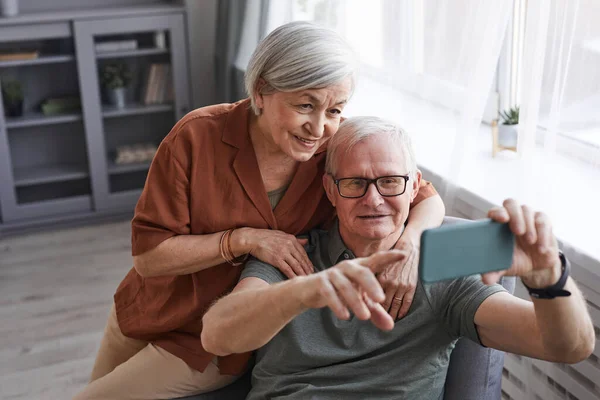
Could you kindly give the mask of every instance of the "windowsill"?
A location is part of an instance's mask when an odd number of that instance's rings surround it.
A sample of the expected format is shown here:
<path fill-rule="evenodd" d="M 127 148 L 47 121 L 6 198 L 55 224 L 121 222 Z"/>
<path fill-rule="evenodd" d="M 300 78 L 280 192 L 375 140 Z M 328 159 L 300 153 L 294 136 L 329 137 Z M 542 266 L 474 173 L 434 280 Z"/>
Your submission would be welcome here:
<path fill-rule="evenodd" d="M 410 132 L 415 144 L 418 163 L 426 178 L 435 184 L 444 198 L 444 189 L 448 183 L 457 188 L 454 209 L 464 204 L 474 208 L 469 214 L 474 218 L 483 218 L 489 208 L 501 204 L 504 199 L 511 197 L 549 215 L 552 221 L 555 234 L 561 242 L 563 249 L 573 262 L 600 278 L 600 244 L 594 231 L 600 227 L 600 170 L 570 158 L 558 155 L 549 161 L 545 160 L 541 148 L 537 148 L 534 155 L 535 163 L 525 163 L 513 152 L 503 151 L 492 157 L 491 127 L 484 124 L 480 125 L 472 151 L 459 154 L 463 161 L 460 177 L 451 174 L 451 155 L 454 144 L 454 131 L 460 116 L 448 110 L 434 109 L 422 101 L 362 76 L 355 94 L 345 110 L 345 116 L 374 115 L 394 120 Z"/>

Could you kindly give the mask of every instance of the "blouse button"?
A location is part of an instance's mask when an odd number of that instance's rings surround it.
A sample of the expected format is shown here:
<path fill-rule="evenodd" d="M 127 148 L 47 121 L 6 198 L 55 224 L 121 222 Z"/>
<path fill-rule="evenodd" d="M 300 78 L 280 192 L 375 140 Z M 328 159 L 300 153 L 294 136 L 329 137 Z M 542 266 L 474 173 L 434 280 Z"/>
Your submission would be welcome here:
<path fill-rule="evenodd" d="M 349 254 L 348 253 L 344 253 L 343 256 L 345 259 L 349 259 Z"/>

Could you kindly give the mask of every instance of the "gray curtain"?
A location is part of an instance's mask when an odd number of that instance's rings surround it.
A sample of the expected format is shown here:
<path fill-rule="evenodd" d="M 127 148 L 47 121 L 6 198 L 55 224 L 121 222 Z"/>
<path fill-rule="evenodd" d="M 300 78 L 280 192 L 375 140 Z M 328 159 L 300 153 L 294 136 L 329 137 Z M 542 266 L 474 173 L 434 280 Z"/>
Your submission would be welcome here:
<path fill-rule="evenodd" d="M 258 18 L 249 22 L 246 11 L 250 0 L 219 0 L 215 53 L 216 102 L 234 102 L 246 97 L 243 81 L 244 72 L 235 67 L 234 63 L 238 53 L 243 31 L 244 23 L 257 24 L 259 35 L 257 42 L 265 36 L 269 0 L 259 0 L 261 11 Z"/>

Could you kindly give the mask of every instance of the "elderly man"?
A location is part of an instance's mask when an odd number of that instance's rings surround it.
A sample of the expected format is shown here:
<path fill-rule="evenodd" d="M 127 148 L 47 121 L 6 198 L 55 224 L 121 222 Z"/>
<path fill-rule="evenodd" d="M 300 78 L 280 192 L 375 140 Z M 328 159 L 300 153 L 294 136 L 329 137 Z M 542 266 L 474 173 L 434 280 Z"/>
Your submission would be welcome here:
<path fill-rule="evenodd" d="M 503 208 L 492 209 L 488 215 L 496 221 L 508 223 L 517 237 L 513 266 L 502 274 L 518 276 L 530 290 L 546 288 L 563 281 L 562 289 L 572 294 L 551 299 L 535 298 L 528 302 L 512 296 L 499 285 L 485 285 L 478 276 L 430 284 L 419 283 L 410 311 L 404 319 L 394 321 L 380 304 L 386 297 L 375 275 L 385 264 L 406 256 L 402 252 L 391 250 L 401 235 L 409 213 L 409 205 L 417 193 L 421 177 L 407 134 L 395 125 L 371 116 L 346 120 L 329 144 L 326 175 L 323 180 L 329 198 L 337 210 L 338 222 L 328 231 L 310 231 L 307 251 L 317 273 L 288 280 L 276 268 L 256 260 L 248 262 L 234 291 L 217 302 L 204 317 L 203 344 L 210 353 L 225 355 L 258 349 L 249 399 L 282 397 L 294 399 L 365 399 L 434 399 L 441 398 L 450 354 L 456 340 L 463 336 L 489 347 L 551 361 L 573 363 L 585 359 L 593 350 L 595 340 L 593 327 L 583 297 L 573 281 L 567 277 L 566 260 L 560 255 L 548 218 L 510 200 L 505 201 Z M 488 283 L 499 276 L 484 276 Z"/>

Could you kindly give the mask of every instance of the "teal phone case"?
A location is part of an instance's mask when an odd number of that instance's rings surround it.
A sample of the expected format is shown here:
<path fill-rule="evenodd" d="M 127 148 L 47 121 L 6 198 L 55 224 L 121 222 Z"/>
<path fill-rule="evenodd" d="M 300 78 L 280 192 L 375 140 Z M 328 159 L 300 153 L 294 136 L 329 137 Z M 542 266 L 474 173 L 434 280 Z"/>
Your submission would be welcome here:
<path fill-rule="evenodd" d="M 421 243 L 419 267 L 419 276 L 422 282 L 433 282 L 482 273 L 507 269 L 511 266 L 514 249 L 515 238 L 508 225 L 495 222 L 489 219 L 446 225 L 433 229 L 425 230 L 421 237 Z"/>

